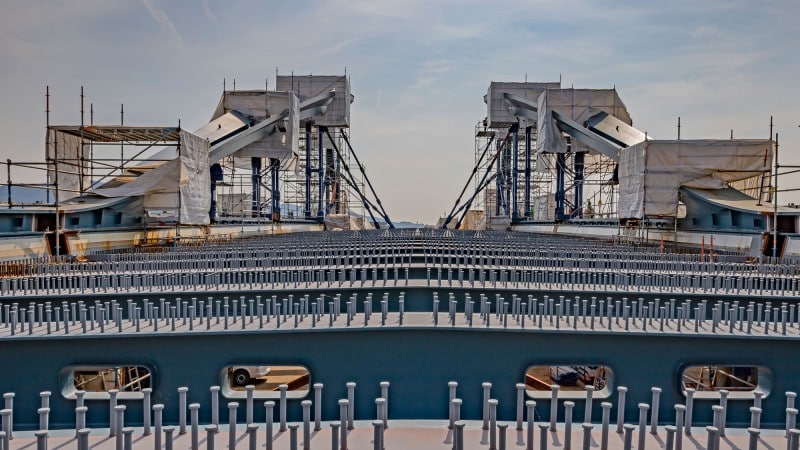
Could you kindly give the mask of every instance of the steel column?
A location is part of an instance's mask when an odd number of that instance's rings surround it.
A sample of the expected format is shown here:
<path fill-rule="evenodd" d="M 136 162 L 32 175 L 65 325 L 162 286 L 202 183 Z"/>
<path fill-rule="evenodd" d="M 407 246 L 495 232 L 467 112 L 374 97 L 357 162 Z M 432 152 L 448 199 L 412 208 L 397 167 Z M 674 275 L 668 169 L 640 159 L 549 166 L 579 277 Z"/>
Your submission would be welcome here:
<path fill-rule="evenodd" d="M 511 192 L 510 180 L 512 176 L 511 149 L 508 142 L 504 142 L 503 156 L 504 156 L 503 187 L 503 212 L 504 216 L 510 216 L 509 199 Z"/>
<path fill-rule="evenodd" d="M 334 212 L 338 214 L 342 214 L 346 212 L 342 209 L 341 188 L 341 164 L 338 158 L 334 158 L 334 164 L 335 168 L 334 171 L 337 181 L 334 192 L 336 201 Z"/>
<path fill-rule="evenodd" d="M 529 126 L 525 128 L 525 193 L 524 206 L 525 208 L 524 217 L 531 218 L 531 204 L 530 206 L 531 187 L 531 127 Z"/>
<path fill-rule="evenodd" d="M 579 152 L 574 154 L 574 181 L 575 185 L 574 198 L 574 203 L 575 209 L 570 215 L 573 217 L 583 217 L 583 204 L 584 182 L 584 165 L 585 153 Z"/>
<path fill-rule="evenodd" d="M 325 188 L 324 145 L 324 133 L 327 127 L 318 126 L 318 206 L 317 217 L 320 222 L 324 219 L 325 213 L 324 198 L 325 200 Z"/>
<path fill-rule="evenodd" d="M 519 143 L 519 128 L 516 124 L 512 127 L 513 139 L 513 147 L 511 151 L 512 165 L 512 180 L 510 200 L 511 202 L 511 215 L 512 221 L 516 221 L 519 217 L 518 210 L 518 203 L 517 198 L 519 169 L 518 165 Z"/>
<path fill-rule="evenodd" d="M 504 168 L 502 152 L 503 150 L 503 144 L 502 140 L 497 142 L 498 147 L 498 151 L 500 154 L 496 170 L 497 175 L 496 178 L 496 187 L 495 210 L 495 215 L 498 216 L 500 215 L 500 208 L 502 196 L 503 183 L 502 182 L 503 172 Z"/>
<path fill-rule="evenodd" d="M 304 211 L 306 219 L 311 219 L 311 171 L 312 173 L 311 164 L 311 132 L 312 124 L 308 120 L 305 125 L 305 200 Z"/>
<path fill-rule="evenodd" d="M 271 185 L 272 195 L 272 221 L 280 221 L 281 210 L 280 209 L 280 202 L 281 198 L 280 193 L 279 179 L 280 159 L 270 158 Z"/>
<path fill-rule="evenodd" d="M 564 220 L 565 188 L 565 177 L 566 155 L 565 153 L 558 153 L 556 156 L 556 186 L 555 201 L 556 199 L 555 216 L 555 220 Z"/>
<path fill-rule="evenodd" d="M 211 198 L 209 214 L 210 220 L 213 224 L 216 220 L 217 210 L 217 204 L 216 183 L 223 180 L 223 172 L 220 164 L 213 164 L 210 168 L 210 184 Z"/>
<path fill-rule="evenodd" d="M 260 194 L 261 178 L 261 173 L 262 163 L 261 158 L 255 157 L 251 157 L 251 167 L 252 201 L 251 210 L 254 217 L 260 216 L 260 210 L 261 198 Z"/>

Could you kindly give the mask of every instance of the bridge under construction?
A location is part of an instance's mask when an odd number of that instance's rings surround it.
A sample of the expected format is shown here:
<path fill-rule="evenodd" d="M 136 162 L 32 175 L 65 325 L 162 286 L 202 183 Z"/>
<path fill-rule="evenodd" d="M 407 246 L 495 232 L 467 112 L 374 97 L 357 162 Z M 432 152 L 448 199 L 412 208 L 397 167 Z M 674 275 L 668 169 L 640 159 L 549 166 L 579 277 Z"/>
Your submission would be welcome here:
<path fill-rule="evenodd" d="M 350 142 L 349 105 L 354 99 L 347 76 L 278 76 L 276 89 L 242 90 L 225 88 L 208 124 L 191 133 L 178 126 L 140 127 L 104 124 L 85 123 L 82 91 L 80 125 L 51 125 L 48 91 L 46 157 L 44 163 L 8 162 L 8 205 L 0 214 L 0 354 L 4 403 L 0 415 L 0 449 L 60 447 L 170 450 L 174 448 L 323 449 L 566 449 L 799 448 L 796 402 L 800 362 L 794 357 L 800 332 L 800 266 L 795 209 L 776 207 L 777 138 L 747 140 L 657 141 L 637 129 L 615 89 L 572 89 L 556 83 L 492 83 L 486 96 L 487 118 L 476 126 L 475 167 L 450 212 L 435 228 L 396 229 Z M 11 169 L 43 170 L 48 182 L 23 186 L 12 182 Z M 15 188 L 40 188 L 44 200 L 14 201 Z"/>

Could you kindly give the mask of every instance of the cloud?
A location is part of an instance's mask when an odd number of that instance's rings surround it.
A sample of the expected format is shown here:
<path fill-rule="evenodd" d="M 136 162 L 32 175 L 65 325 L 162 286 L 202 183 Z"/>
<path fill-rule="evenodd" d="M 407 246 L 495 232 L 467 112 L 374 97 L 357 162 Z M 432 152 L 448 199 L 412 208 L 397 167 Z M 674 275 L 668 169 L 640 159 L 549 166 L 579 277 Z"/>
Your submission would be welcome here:
<path fill-rule="evenodd" d="M 410 91 L 414 91 L 425 88 L 435 83 L 452 70 L 453 66 L 453 61 L 445 59 L 446 60 L 432 60 L 423 62 L 417 73 L 416 81 L 409 89 Z"/>
<path fill-rule="evenodd" d="M 217 18 L 213 13 L 210 7 L 208 0 L 203 0 L 203 12 L 206 17 L 213 23 L 217 31 L 218 35 L 222 36 L 221 26 L 220 28 L 219 22 Z"/>
<path fill-rule="evenodd" d="M 796 106 L 800 101 L 800 90 L 794 89 L 800 65 L 795 43 L 800 42 L 800 29 L 795 25 L 800 9 L 798 0 L 777 0 L 760 4 L 745 0 L 712 1 L 676 0 L 668 4 L 603 0 L 436 0 L 400 0 L 382 3 L 369 0 L 308 0 L 301 9 L 295 2 L 244 0 L 226 3 L 209 0 L 110 2 L 106 0 L 11 1 L 0 18 L 0 60 L 8 62 L 0 74 L 0 83 L 16 87 L 6 94 L 13 107 L 0 115 L 0 129 L 9 137 L 0 147 L 0 158 L 25 158 L 24 150 L 43 148 L 41 91 L 48 83 L 53 93 L 53 120 L 74 122 L 77 87 L 85 84 L 94 102 L 97 122 L 117 122 L 120 101 L 125 103 L 126 122 L 137 123 L 171 123 L 180 116 L 187 128 L 203 126 L 218 99 L 221 79 L 237 77 L 237 86 L 260 88 L 279 66 L 282 74 L 341 74 L 346 66 L 356 100 L 352 107 L 352 140 L 391 216 L 431 222 L 451 205 L 474 163 L 474 125 L 487 114 L 482 98 L 491 81 L 549 81 L 564 75 L 564 85 L 585 88 L 607 88 L 616 85 L 637 126 L 659 138 L 674 138 L 677 115 L 682 117 L 685 137 L 725 137 L 733 127 L 737 137 L 763 137 L 772 114 L 784 149 L 800 147 Z M 97 55 L 117 54 L 124 47 L 127 56 L 111 64 Z M 157 61 L 146 72 L 139 69 L 142 58 Z M 267 58 L 253 57 L 254 49 L 269 48 Z M 799 152 L 785 151 L 787 163 Z"/>
<path fill-rule="evenodd" d="M 155 0 L 141 0 L 150 15 L 157 24 L 174 38 L 178 47 L 184 48 L 184 40 L 173 22 L 166 13 L 166 12 L 155 4 Z"/>

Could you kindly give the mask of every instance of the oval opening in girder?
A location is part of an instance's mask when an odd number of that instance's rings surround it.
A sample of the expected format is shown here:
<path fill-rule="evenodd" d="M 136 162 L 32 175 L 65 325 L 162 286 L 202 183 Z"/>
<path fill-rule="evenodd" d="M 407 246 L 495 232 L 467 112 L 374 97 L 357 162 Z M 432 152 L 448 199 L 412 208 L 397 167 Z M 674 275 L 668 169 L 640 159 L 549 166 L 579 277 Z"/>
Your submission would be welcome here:
<path fill-rule="evenodd" d="M 296 399 L 305 397 L 310 392 L 310 372 L 306 367 L 299 365 L 251 364 L 236 364 L 224 367 L 220 374 L 222 393 L 227 398 L 246 398 L 246 385 L 254 385 L 254 398 L 271 399 L 280 399 L 280 385 L 287 385 L 287 398 Z"/>
<path fill-rule="evenodd" d="M 117 399 L 140 399 L 144 397 L 142 389 L 151 388 L 153 383 L 152 372 L 148 367 L 141 365 L 99 365 L 68 366 L 61 370 L 60 377 L 63 396 L 68 399 L 75 399 L 77 391 L 81 390 L 85 392 L 85 400 L 110 399 L 109 390 L 118 390 Z"/>
<path fill-rule="evenodd" d="M 540 364 L 530 366 L 526 369 L 525 376 L 526 393 L 533 398 L 550 398 L 553 385 L 559 385 L 559 398 L 586 398 L 587 386 L 594 387 L 593 398 L 606 398 L 610 396 L 614 381 L 613 371 L 608 366 L 600 365 Z"/>
<path fill-rule="evenodd" d="M 715 364 L 711 365 L 693 364 L 684 367 L 680 373 L 680 382 L 682 394 L 686 395 L 686 388 L 695 389 L 694 398 L 719 398 L 721 390 L 729 391 L 729 399 L 753 399 L 755 390 L 761 391 L 765 397 L 770 393 L 772 386 L 772 371 L 765 366 L 737 364 Z"/>

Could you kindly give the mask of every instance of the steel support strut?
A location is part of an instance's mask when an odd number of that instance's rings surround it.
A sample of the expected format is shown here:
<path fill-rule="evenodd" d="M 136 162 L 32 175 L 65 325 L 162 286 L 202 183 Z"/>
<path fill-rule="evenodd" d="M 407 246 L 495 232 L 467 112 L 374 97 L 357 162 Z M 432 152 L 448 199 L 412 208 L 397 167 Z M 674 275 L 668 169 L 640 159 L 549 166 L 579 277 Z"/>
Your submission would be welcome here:
<path fill-rule="evenodd" d="M 260 208 L 261 200 L 260 196 L 261 192 L 261 171 L 262 163 L 261 158 L 255 157 L 251 157 L 251 168 L 252 176 L 251 174 L 252 201 L 251 208 L 252 216 L 256 217 L 260 216 Z"/>
<path fill-rule="evenodd" d="M 555 211 L 555 220 L 564 220 L 565 188 L 565 177 L 566 155 L 565 153 L 558 153 L 556 156 L 556 189 L 555 198 L 556 202 Z"/>
<path fill-rule="evenodd" d="M 272 195 L 272 221 L 280 221 L 281 212 L 280 205 L 281 198 L 280 191 L 279 179 L 280 159 L 270 158 L 271 185 Z"/>
<path fill-rule="evenodd" d="M 574 153 L 574 182 L 575 186 L 574 197 L 574 203 L 575 209 L 571 216 L 583 218 L 583 205 L 584 183 L 584 162 L 585 152 Z"/>
<path fill-rule="evenodd" d="M 311 166 L 311 133 L 312 125 L 310 121 L 307 121 L 305 125 L 306 140 L 305 147 L 305 196 L 304 213 L 306 219 L 311 219 L 311 175 L 312 171 Z"/>
<path fill-rule="evenodd" d="M 517 124 L 512 127 L 513 139 L 513 147 L 511 151 L 512 165 L 512 180 L 510 200 L 511 204 L 511 220 L 514 221 L 518 220 L 519 216 L 518 211 L 518 203 L 517 199 L 519 171 L 518 157 L 519 153 L 519 128 Z"/>
<path fill-rule="evenodd" d="M 324 155 L 324 141 L 323 137 L 325 132 L 326 132 L 328 127 L 318 126 L 318 140 L 319 138 L 318 147 L 318 205 L 317 218 L 321 223 L 324 219 L 325 213 L 324 201 L 325 197 L 325 178 Z"/>
<path fill-rule="evenodd" d="M 524 215 L 527 219 L 531 217 L 531 207 L 530 203 L 531 197 L 531 156 L 531 127 L 529 126 L 525 128 L 525 192 L 524 206 L 525 208 Z"/>

